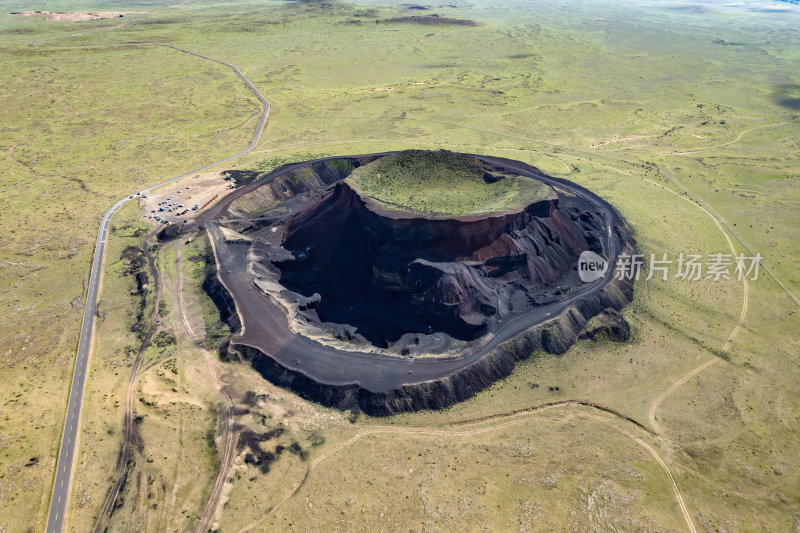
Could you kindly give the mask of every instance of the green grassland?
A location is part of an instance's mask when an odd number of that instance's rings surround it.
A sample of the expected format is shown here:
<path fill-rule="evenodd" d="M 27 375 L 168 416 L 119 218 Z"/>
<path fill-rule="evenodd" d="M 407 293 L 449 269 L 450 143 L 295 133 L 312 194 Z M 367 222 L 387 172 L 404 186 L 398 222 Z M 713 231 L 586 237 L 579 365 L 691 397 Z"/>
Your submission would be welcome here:
<path fill-rule="evenodd" d="M 345 180 L 355 191 L 370 198 L 386 209 L 424 213 L 434 216 L 461 215 L 507 212 L 521 209 L 537 201 L 555 197 L 553 189 L 542 182 L 517 176 L 506 176 L 488 171 L 481 163 L 473 158 L 446 151 L 430 151 L 408 150 L 387 156 L 357 169 Z"/>
<path fill-rule="evenodd" d="M 161 285 L 160 302 L 167 302 L 166 307 L 159 304 L 160 330 L 145 354 L 134 388 L 136 422 L 133 443 L 133 460 L 120 496 L 121 500 L 130 503 L 112 514 L 108 524 L 110 530 L 137 528 L 148 531 L 186 529 L 201 513 L 218 465 L 216 434 L 219 420 L 220 401 L 215 390 L 202 354 L 196 349 L 181 320 L 176 296 L 177 280 L 176 245 L 167 245 L 156 248 Z M 104 503 L 102 490 L 107 491 L 111 483 L 106 479 L 94 486 L 89 483 L 97 478 L 87 476 L 87 492 L 93 496 L 81 509 L 73 508 L 73 531 L 91 529 Z M 90 469 L 113 473 L 119 456 L 115 454 L 96 457 Z"/>
<path fill-rule="evenodd" d="M 28 527 L 43 529 L 75 352 L 96 231 L 103 213 L 121 196 L 149 184 L 207 162 L 209 157 L 228 155 L 250 137 L 255 123 L 250 117 L 257 111 L 247 90 L 236 83 L 234 75 L 190 56 L 152 48 L 140 54 L 125 49 L 84 50 L 60 50 L 29 47 L 27 43 L 34 38 L 75 31 L 72 25 L 10 16 L 0 16 L 4 62 L 0 78 L 4 105 L 0 111 L 0 144 L 4 153 L 0 163 L 2 269 L 0 279 L 4 333 L 0 338 L 5 398 L 0 431 L 6 444 L 2 451 L 4 507 L 15 510 L 3 519 L 12 532 Z M 101 299 L 110 305 L 127 298 L 127 291 L 117 292 L 109 279 Z M 115 344 L 110 337 L 96 344 L 124 350 L 127 344 Z M 103 447 L 112 437 L 89 441 Z M 128 382 L 125 373 L 116 369 L 120 383 Z M 76 501 L 82 501 L 80 484 L 76 484 Z M 19 469 L 33 458 L 39 458 L 31 467 Z M 192 63 L 208 75 L 200 78 Z M 113 472 L 104 469 L 102 480 Z M 232 113 L 221 112 L 220 104 Z M 127 331 L 131 324 L 118 326 Z"/>
<path fill-rule="evenodd" d="M 727 253 L 726 232 L 739 252 L 757 252 L 791 292 L 800 293 L 798 196 L 800 34 L 797 11 L 770 12 L 764 3 L 619 2 L 615 1 L 472 3 L 415 12 L 371 0 L 354 4 L 297 2 L 193 2 L 167 7 L 155 2 L 0 2 L 0 11 L 101 9 L 152 11 L 119 28 L 117 20 L 74 23 L 0 14 L 0 250 L 0 300 L 4 327 L 0 339 L 0 510 L 0 530 L 43 530 L 96 232 L 101 215 L 121 196 L 245 148 L 256 124 L 258 102 L 228 68 L 148 42 L 179 46 L 236 64 L 272 104 L 270 121 L 255 152 L 230 164 L 267 171 L 281 163 L 328 155 L 412 149 L 444 149 L 512 157 L 588 187 L 611 201 L 633 226 L 642 253 Z M 241 414 L 236 421 L 262 434 L 282 424 L 287 432 L 260 445 L 265 452 L 297 443 L 306 453 L 283 453 L 266 473 L 238 455 L 218 520 L 222 531 L 239 531 L 304 479 L 302 488 L 260 523 L 281 530 L 352 528 L 395 529 L 592 529 L 586 511 L 591 503 L 606 520 L 596 528 L 685 530 L 663 469 L 633 439 L 566 406 L 517 426 L 464 437 L 453 433 L 475 419 L 499 425 L 501 415 L 555 401 L 578 400 L 604 405 L 650 428 L 648 412 L 658 396 L 686 374 L 715 357 L 734 331 L 745 299 L 742 282 L 640 280 L 627 315 L 635 336 L 629 344 L 581 341 L 563 356 L 535 354 L 506 379 L 452 409 L 375 420 L 322 409 L 265 382 L 243 364 L 227 363 Z M 621 419 L 603 415 L 655 449 L 670 468 L 698 530 L 793 530 L 800 521 L 800 453 L 796 447 L 800 406 L 797 304 L 763 271 L 747 288 L 747 316 L 724 357 L 678 387 L 656 410 L 657 436 Z M 122 505 L 111 522 L 115 529 L 190 529 L 214 476 L 213 407 L 220 405 L 203 360 L 181 329 L 174 292 L 166 295 L 168 328 L 178 339 L 165 353 L 147 353 L 157 364 L 145 373 L 137 392 L 145 446 Z M 110 239 L 94 352 L 69 515 L 70 531 L 89 531 L 111 481 L 117 453 L 137 302 L 117 260 L 134 233 L 120 228 Z M 213 335 L 223 331 L 198 289 L 197 272 L 185 292 Z M 355 435 L 379 426 L 447 430 L 453 435 L 367 435 L 342 448 Z M 482 22 L 480 26 L 415 24 L 387 19 L 427 13 Z M 134 226 L 135 209 L 114 218 L 117 227 Z M 174 280 L 174 252 L 168 250 L 159 260 Z M 147 476 L 165 483 L 148 501 Z M 264 398 L 253 407 L 243 401 L 248 390 Z M 697 202 L 721 220 L 721 230 Z M 385 511 L 386 494 L 398 494 Z M 311 472 L 308 465 L 330 451 Z"/>
<path fill-rule="evenodd" d="M 396 433 L 367 435 L 322 461 L 294 498 L 260 524 L 266 530 L 291 530 L 299 524 L 308 529 L 323 528 L 393 530 L 409 527 L 417 530 L 457 531 L 609 531 L 613 530 L 644 531 L 660 527 L 668 531 L 681 531 L 674 503 L 661 491 L 664 475 L 639 446 L 595 420 L 581 420 L 571 424 L 560 419 L 569 413 L 555 409 L 538 417 L 522 417 L 511 427 L 476 426 L 487 431 L 443 438 L 441 434 L 404 434 L 401 427 Z M 359 494 L 335 489 L 343 483 L 372 488 Z M 552 442 L 569 442 L 569 448 L 554 449 Z M 374 497 L 371 493 L 392 494 L 391 501 Z M 468 425 L 455 431 L 475 430 L 476 425 Z M 601 500 L 604 512 L 597 513 L 595 506 Z"/>
<path fill-rule="evenodd" d="M 87 445 L 81 448 L 77 463 L 77 474 L 73 480 L 75 509 L 73 526 L 77 529 L 91 529 L 95 515 L 87 511 L 95 505 L 100 504 L 113 479 L 123 434 L 122 428 L 126 398 L 126 390 L 131 368 L 142 339 L 131 329 L 138 317 L 151 315 L 153 303 L 151 291 L 146 292 L 144 302 L 136 292 L 136 281 L 130 270 L 130 263 L 123 258 L 123 251 L 129 246 L 141 247 L 143 235 L 150 230 L 141 220 L 132 204 L 120 210 L 119 218 L 115 218 L 112 230 L 114 236 L 107 249 L 102 297 L 99 301 L 96 334 L 100 342 L 96 342 L 91 358 L 91 369 L 85 394 L 85 421 L 81 427 L 80 440 Z"/>

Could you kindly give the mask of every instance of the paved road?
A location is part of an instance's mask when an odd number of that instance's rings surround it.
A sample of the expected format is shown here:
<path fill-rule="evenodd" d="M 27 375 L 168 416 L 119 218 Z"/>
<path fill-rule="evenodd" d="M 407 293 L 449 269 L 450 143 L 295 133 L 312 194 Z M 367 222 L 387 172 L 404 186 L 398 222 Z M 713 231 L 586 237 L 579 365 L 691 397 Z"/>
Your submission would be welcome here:
<path fill-rule="evenodd" d="M 102 265 L 109 224 L 112 217 L 124 204 L 138 198 L 134 196 L 121 199 L 102 218 L 96 243 L 76 360 L 70 392 L 56 470 L 55 480 L 46 527 L 46 532 L 59 532 L 63 530 L 73 467 L 75 460 L 76 444 L 88 368 L 88 364 L 102 272 Z M 244 150 L 236 154 L 185 173 L 143 190 L 146 194 L 152 190 L 248 153 L 255 148 L 268 118 L 270 104 L 236 67 L 228 63 L 187 50 L 168 45 L 148 44 L 144 46 L 161 46 L 219 63 L 232 69 L 236 74 L 258 98 L 264 108 L 250 145 Z"/>
<path fill-rule="evenodd" d="M 543 181 L 581 196 L 603 211 L 608 230 L 603 236 L 603 248 L 610 266 L 604 277 L 564 300 L 547 305 L 510 320 L 480 349 L 468 354 L 443 358 L 421 358 L 415 359 L 379 354 L 333 350 L 302 336 L 292 334 L 289 330 L 284 312 L 253 289 L 253 277 L 246 266 L 250 244 L 226 243 L 215 224 L 207 224 L 219 265 L 220 280 L 233 296 L 242 320 L 243 330 L 235 343 L 255 346 L 285 368 L 304 374 L 319 383 L 344 386 L 356 384 L 372 392 L 386 392 L 403 386 L 437 379 L 450 374 L 476 361 L 498 345 L 537 325 L 553 319 L 579 300 L 595 295 L 611 280 L 621 243 L 611 229 L 615 226 L 625 226 L 625 222 L 610 204 L 590 191 L 569 181 L 544 175 L 535 168 L 516 161 L 496 157 L 476 156 L 485 161 Z M 241 194 L 232 194 L 225 198 L 209 215 L 223 216 L 227 204 Z M 271 174 L 266 179 L 297 166 L 293 164 Z M 260 180 L 241 190 L 247 192 L 264 181 Z"/>

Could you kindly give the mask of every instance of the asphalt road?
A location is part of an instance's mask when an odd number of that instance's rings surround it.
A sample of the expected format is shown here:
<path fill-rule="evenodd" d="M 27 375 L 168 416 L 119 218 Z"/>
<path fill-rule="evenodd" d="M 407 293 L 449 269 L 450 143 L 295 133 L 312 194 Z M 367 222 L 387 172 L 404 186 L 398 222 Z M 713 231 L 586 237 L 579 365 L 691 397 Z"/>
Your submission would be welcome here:
<path fill-rule="evenodd" d="M 101 221 L 95 248 L 80 336 L 58 459 L 54 484 L 46 528 L 46 532 L 59 532 L 63 531 L 73 468 L 75 461 L 76 445 L 88 368 L 88 364 L 102 272 L 103 259 L 109 224 L 112 217 L 126 202 L 138 199 L 135 193 L 140 192 L 148 193 L 152 190 L 248 153 L 255 148 L 268 118 L 270 104 L 236 67 L 228 63 L 187 50 L 168 45 L 148 44 L 144 46 L 161 46 L 219 63 L 232 69 L 236 74 L 256 96 L 264 107 L 257 127 L 250 144 L 246 149 L 236 154 L 192 170 L 143 190 L 134 192 L 134 196 L 121 199 L 105 214 Z"/>
<path fill-rule="evenodd" d="M 253 288 L 253 276 L 247 269 L 249 244 L 226 243 L 214 223 L 207 225 L 218 261 L 221 282 L 233 296 L 242 320 L 243 330 L 235 342 L 256 347 L 287 369 L 304 374 L 317 382 L 334 385 L 358 385 L 373 392 L 386 392 L 403 386 L 437 379 L 450 374 L 476 361 L 498 345 L 537 325 L 552 320 L 578 300 L 589 297 L 601 291 L 614 275 L 614 267 L 619 251 L 619 244 L 612 230 L 614 226 L 625 225 L 624 221 L 610 204 L 590 191 L 569 181 L 543 175 L 535 168 L 516 161 L 496 157 L 476 156 L 485 161 L 543 181 L 583 197 L 603 211 L 608 230 L 603 237 L 603 247 L 610 265 L 604 277 L 565 299 L 539 308 L 509 321 L 480 349 L 468 354 L 442 358 L 421 358 L 415 359 L 371 353 L 341 351 L 326 347 L 305 337 L 290 333 L 284 312 Z M 241 194 L 232 194 L 218 205 L 215 214 L 221 217 L 227 204 Z M 260 180 L 241 192 L 245 193 L 266 181 Z M 283 169 L 272 173 L 265 180 L 295 166 L 289 165 Z"/>

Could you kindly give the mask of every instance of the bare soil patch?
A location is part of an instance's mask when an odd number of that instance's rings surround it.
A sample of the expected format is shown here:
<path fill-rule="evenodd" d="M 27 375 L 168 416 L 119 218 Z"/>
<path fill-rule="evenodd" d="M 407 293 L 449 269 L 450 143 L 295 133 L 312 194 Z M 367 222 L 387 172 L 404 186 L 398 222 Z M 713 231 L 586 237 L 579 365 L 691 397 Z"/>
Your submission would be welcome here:
<path fill-rule="evenodd" d="M 227 193 L 233 190 L 232 186 L 235 182 L 226 178 L 225 171 L 220 172 L 216 171 L 192 175 L 153 191 L 140 199 L 140 205 L 142 216 L 155 225 L 162 224 L 164 219 L 173 224 L 183 224 L 185 220 L 193 220 L 198 214 L 204 210 L 203 206 L 210 201 L 217 201 Z M 192 210 L 195 205 L 200 207 L 196 210 Z M 157 220 L 155 216 L 159 216 L 162 220 Z"/>
<path fill-rule="evenodd" d="M 9 15 L 16 16 L 32 16 L 41 15 L 46 16 L 46 20 L 57 21 L 67 21 L 78 22 L 116 18 L 123 18 L 125 15 L 147 13 L 146 11 L 134 11 L 92 12 L 56 12 L 36 10 L 37 11 L 21 11 L 8 13 Z"/>

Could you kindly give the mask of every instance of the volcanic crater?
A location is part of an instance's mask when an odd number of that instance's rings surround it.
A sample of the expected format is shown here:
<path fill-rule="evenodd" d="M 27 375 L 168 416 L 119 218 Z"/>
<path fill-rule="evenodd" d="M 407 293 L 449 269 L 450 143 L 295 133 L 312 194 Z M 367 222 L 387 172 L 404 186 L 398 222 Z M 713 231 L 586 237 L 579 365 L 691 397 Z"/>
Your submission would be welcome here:
<path fill-rule="evenodd" d="M 230 349 L 247 358 L 270 379 L 329 405 L 355 404 L 377 414 L 454 403 L 509 372 L 515 362 L 537 348 L 564 352 L 592 317 L 603 313 L 606 321 L 625 321 L 617 311 L 631 299 L 631 282 L 606 275 L 590 283 L 581 282 L 577 269 L 579 255 L 588 249 L 613 264 L 618 253 L 636 248 L 628 226 L 607 202 L 568 181 L 551 178 L 520 162 L 448 152 L 414 150 L 394 153 L 324 159 L 285 166 L 241 188 L 203 216 L 214 246 L 219 279 L 208 283 L 216 301 L 244 328 L 230 342 Z M 453 376 L 468 376 L 494 358 L 493 369 L 458 393 Z M 443 387 L 437 400 L 415 393 L 415 383 L 430 392 L 432 379 Z M 509 341 L 525 339 L 521 353 L 509 351 Z M 511 363 L 497 365 L 504 352 Z M 607 331 L 629 331 L 626 324 Z"/>

